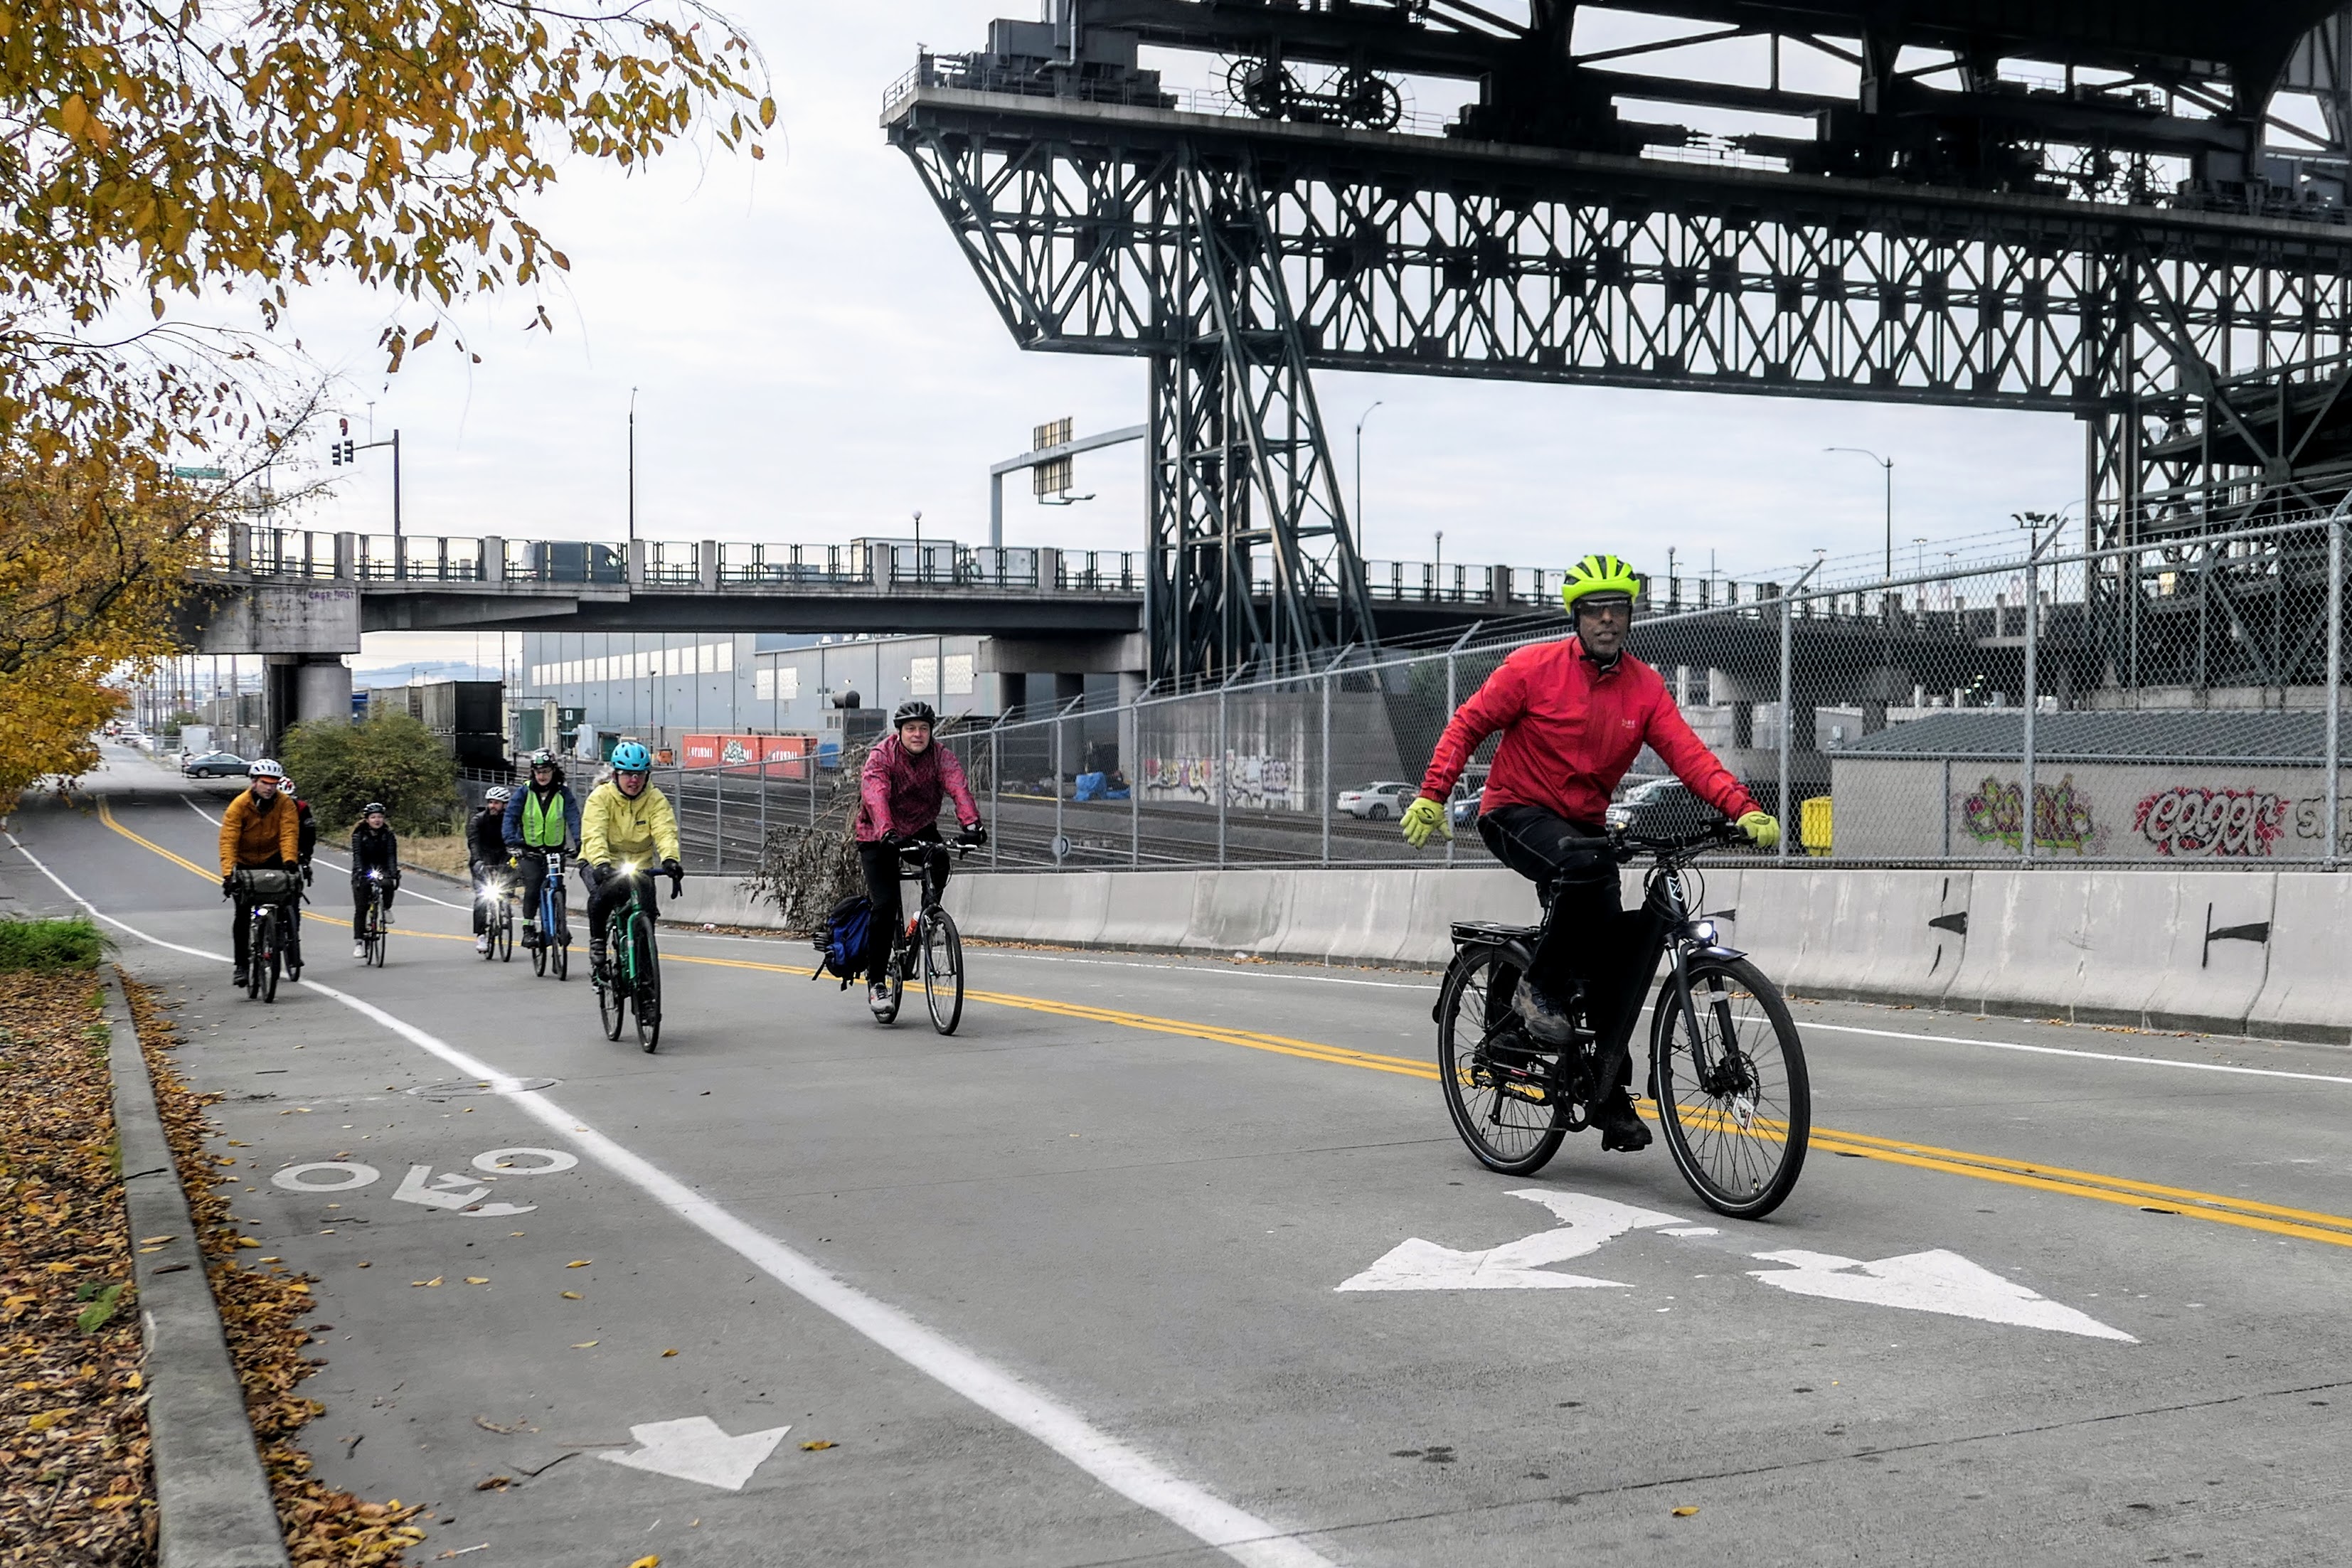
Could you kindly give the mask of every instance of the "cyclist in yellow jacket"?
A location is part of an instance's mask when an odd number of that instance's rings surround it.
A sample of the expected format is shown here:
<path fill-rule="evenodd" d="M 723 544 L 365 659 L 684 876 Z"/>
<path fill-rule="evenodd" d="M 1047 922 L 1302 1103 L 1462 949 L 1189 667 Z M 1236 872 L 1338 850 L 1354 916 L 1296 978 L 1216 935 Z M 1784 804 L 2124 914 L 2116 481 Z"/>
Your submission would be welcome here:
<path fill-rule="evenodd" d="M 683 892 L 676 816 L 665 795 L 650 784 L 651 756 L 646 746 L 625 741 L 613 751 L 613 779 L 593 789 L 583 809 L 580 832 L 583 880 L 588 883 L 592 970 L 601 979 L 606 964 L 606 931 L 611 912 L 625 904 L 634 887 L 651 914 L 659 915 L 652 875 L 656 868 L 671 879 L 674 898 Z"/>

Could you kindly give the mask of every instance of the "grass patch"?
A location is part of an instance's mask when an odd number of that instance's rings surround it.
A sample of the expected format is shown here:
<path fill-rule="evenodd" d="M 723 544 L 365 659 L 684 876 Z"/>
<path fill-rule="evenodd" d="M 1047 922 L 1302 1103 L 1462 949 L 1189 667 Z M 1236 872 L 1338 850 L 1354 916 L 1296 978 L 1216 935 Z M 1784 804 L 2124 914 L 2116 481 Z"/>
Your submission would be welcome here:
<path fill-rule="evenodd" d="M 445 836 L 403 836 L 400 841 L 401 861 L 405 864 L 433 872 L 462 881 L 467 876 L 468 858 L 467 840 L 462 834 Z"/>
<path fill-rule="evenodd" d="M 0 918 L 0 973 L 27 972 L 47 974 L 95 969 L 107 946 L 107 939 L 87 916 L 58 919 Z"/>

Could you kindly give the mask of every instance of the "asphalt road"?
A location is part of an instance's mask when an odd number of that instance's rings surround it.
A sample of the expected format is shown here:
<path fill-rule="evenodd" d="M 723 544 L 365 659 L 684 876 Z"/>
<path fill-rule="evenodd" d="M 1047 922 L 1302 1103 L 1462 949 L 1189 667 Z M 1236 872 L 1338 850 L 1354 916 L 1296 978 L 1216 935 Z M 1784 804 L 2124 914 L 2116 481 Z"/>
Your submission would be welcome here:
<path fill-rule="evenodd" d="M 1706 1216 L 1663 1155 L 1603 1155 L 1587 1134 L 1535 1179 L 1489 1176 L 1455 1142 L 1429 1072 L 1431 976 L 974 946 L 963 1031 L 876 1027 L 855 996 L 804 978 L 805 945 L 671 933 L 662 1053 L 601 1038 L 590 990 L 474 957 L 452 890 L 411 877 L 385 969 L 359 967 L 338 925 L 309 923 L 310 979 L 265 1006 L 231 992 L 208 799 L 118 753 L 91 803 L 20 810 L 14 836 L 74 893 L 113 919 L 127 967 L 172 993 L 194 1083 L 219 1093 L 221 1172 L 259 1253 L 317 1275 L 324 1415 L 308 1435 L 329 1483 L 431 1506 L 425 1560 L 520 1564 L 1095 1564 L 2340 1563 L 2352 1518 L 2342 1483 L 2352 1277 L 2352 1053 L 2315 1046 L 2051 1027 L 1903 1009 L 1801 1003 L 1820 1137 L 1797 1193 L 1761 1225 Z M 67 895 L 11 847 L 0 873 L 0 912 L 66 906 Z M 325 877 L 318 916 L 349 913 Z"/>

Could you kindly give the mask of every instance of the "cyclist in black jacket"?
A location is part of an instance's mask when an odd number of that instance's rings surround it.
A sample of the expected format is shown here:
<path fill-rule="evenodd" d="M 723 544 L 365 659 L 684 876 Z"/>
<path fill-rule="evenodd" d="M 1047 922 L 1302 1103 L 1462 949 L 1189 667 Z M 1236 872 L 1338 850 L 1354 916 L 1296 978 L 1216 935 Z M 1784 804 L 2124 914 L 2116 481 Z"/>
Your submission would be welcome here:
<path fill-rule="evenodd" d="M 490 942 L 489 913 L 492 898 L 502 897 L 511 878 L 509 852 L 504 841 L 504 818 L 513 791 L 508 787 L 495 787 L 488 791 L 483 808 L 468 821 L 467 833 L 477 952 L 488 952 Z"/>
<path fill-rule="evenodd" d="M 400 880 L 398 838 L 388 823 L 386 809 L 381 802 L 370 802 L 364 807 L 361 822 L 354 828 L 350 843 L 351 875 L 354 904 L 354 958 L 364 959 L 367 952 L 362 936 L 367 913 L 371 873 L 381 873 L 384 905 L 383 921 L 386 927 L 393 924 L 392 905 Z"/>

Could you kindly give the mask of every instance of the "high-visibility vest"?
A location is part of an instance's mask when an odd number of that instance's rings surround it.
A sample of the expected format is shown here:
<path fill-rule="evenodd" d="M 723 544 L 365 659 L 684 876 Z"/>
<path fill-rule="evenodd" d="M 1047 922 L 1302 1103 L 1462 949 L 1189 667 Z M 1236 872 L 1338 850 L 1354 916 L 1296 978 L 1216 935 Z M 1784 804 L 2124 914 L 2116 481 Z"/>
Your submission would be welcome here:
<path fill-rule="evenodd" d="M 542 800 L 536 790 L 526 789 L 522 813 L 522 837 L 526 845 L 540 848 L 562 848 L 567 840 L 567 824 L 561 790 L 553 792 Z"/>

